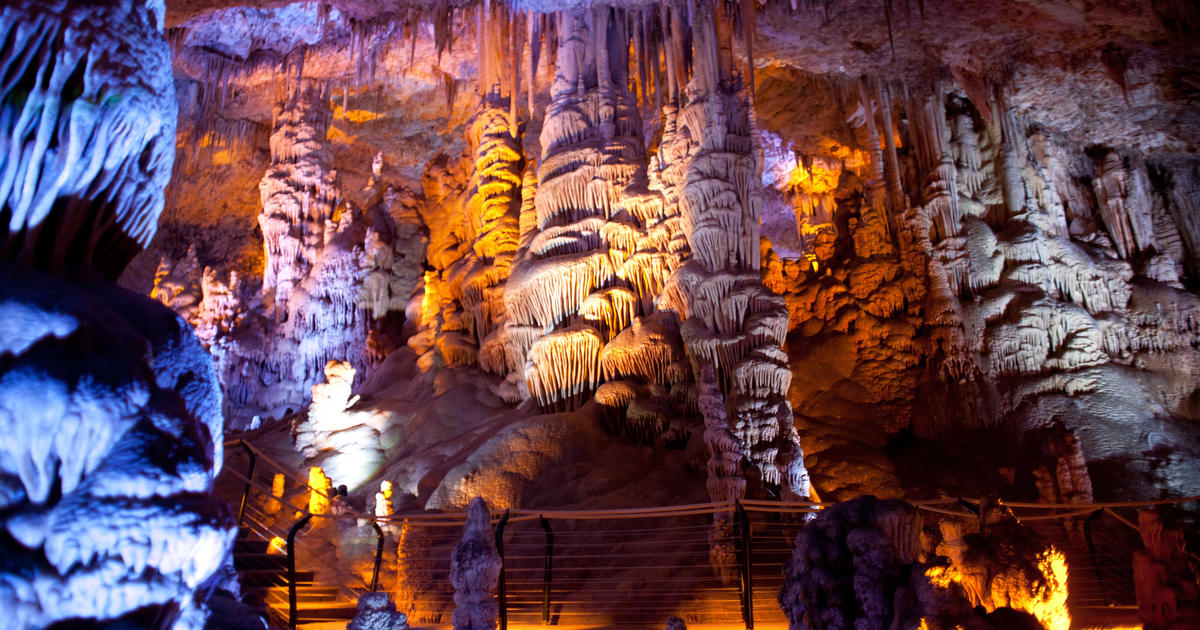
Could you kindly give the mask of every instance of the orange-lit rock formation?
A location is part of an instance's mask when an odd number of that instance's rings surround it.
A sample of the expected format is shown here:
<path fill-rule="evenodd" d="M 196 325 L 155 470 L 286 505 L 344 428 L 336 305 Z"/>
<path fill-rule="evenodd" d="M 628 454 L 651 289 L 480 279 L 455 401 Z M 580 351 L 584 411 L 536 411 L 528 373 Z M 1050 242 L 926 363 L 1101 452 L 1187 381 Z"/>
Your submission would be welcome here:
<path fill-rule="evenodd" d="M 851 1 L 595 6 L 568 10 L 553 3 L 373 7 L 354 2 L 263 8 L 253 22 L 221 34 L 216 26 L 243 13 L 198 5 L 172 12 L 184 114 L 211 142 L 191 153 L 218 172 L 296 173 L 263 182 L 273 194 L 238 211 L 253 222 L 263 215 L 264 269 L 231 277 L 205 239 L 196 243 L 196 258 L 164 271 L 158 292 L 187 313 L 219 360 L 229 399 L 245 419 L 299 410 L 327 360 L 347 360 L 364 376 L 361 413 L 377 412 L 382 434 L 409 432 L 411 418 L 388 407 L 417 403 L 371 396 L 392 387 L 369 377 L 380 360 L 439 399 L 471 380 L 484 406 L 503 401 L 530 423 L 536 412 L 577 412 L 634 441 L 689 454 L 693 472 L 710 459 L 749 477 L 744 493 L 804 496 L 809 472 L 822 497 L 995 489 L 1023 496 L 1091 496 L 1198 492 L 1200 442 L 1192 429 L 1199 355 L 1197 111 L 1187 89 L 1196 15 L 1170 2 L 1139 12 L 1109 3 L 1080 7 L 1057 1 L 969 3 L 970 10 L 933 0 L 894 6 Z M 709 452 L 700 401 L 720 394 L 728 431 Z M 1076 438 L 1070 452 L 1049 459 L 1030 436 L 1059 423 Z M 455 481 L 396 480 L 423 498 L 466 496 Z M 180 215 L 193 215 L 204 178 L 192 166 L 180 177 Z M 465 459 L 462 484 L 497 455 L 449 449 Z M 178 260 L 188 248 L 171 228 L 161 247 Z M 370 202 L 343 206 L 332 201 L 365 186 Z M 715 391 L 697 386 L 705 366 L 713 369 Z M 314 201 L 312 217 L 282 211 Z M 534 479 L 525 465 L 512 464 L 513 479 Z"/>

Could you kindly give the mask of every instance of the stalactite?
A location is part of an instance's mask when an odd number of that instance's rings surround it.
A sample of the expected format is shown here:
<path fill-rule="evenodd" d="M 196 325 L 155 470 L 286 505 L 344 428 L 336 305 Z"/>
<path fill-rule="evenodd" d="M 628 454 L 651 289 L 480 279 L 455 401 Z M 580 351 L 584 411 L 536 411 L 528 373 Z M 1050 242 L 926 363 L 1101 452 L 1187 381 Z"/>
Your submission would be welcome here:
<path fill-rule="evenodd" d="M 888 87 L 877 83 L 875 96 L 879 103 L 880 115 L 882 119 L 886 153 L 884 163 L 885 178 L 891 207 L 888 215 L 898 217 L 905 212 L 907 205 L 900 176 L 900 168 L 895 140 L 895 131 L 893 125 L 893 114 Z"/>
<path fill-rule="evenodd" d="M 892 0 L 884 0 L 884 9 L 887 28 L 888 38 L 889 45 L 893 60 L 895 57 L 895 49 L 893 33 L 893 13 Z"/>
<path fill-rule="evenodd" d="M 520 72 L 522 43 L 519 36 L 519 26 L 518 18 L 521 14 L 509 11 L 508 15 L 510 24 L 510 56 L 509 60 L 511 77 L 509 98 L 510 102 L 509 119 L 510 135 L 514 140 L 518 140 L 518 129 L 519 125 L 518 108 L 520 89 Z M 532 73 L 529 80 L 533 80 Z"/>
<path fill-rule="evenodd" d="M 539 27 L 544 17 L 526 9 L 525 14 L 526 33 L 524 45 L 524 54 L 527 55 L 528 63 L 527 97 L 528 101 L 527 105 L 530 119 L 537 118 L 535 101 L 538 64 L 541 47 L 540 39 L 545 28 Z"/>
<path fill-rule="evenodd" d="M 629 61 L 621 46 L 628 46 L 624 14 L 605 7 L 584 11 L 557 14 L 558 59 L 541 136 L 542 155 L 537 168 L 537 195 L 525 201 L 521 224 L 523 253 L 509 279 L 504 299 L 512 333 L 541 329 L 543 337 L 518 339 L 507 345 L 508 362 L 528 354 L 525 372 L 528 388 L 546 408 L 571 408 L 602 379 L 599 363 L 584 363 L 571 378 L 546 377 L 559 369 L 544 363 L 561 332 L 582 326 L 602 344 L 617 337 L 654 296 L 652 292 L 670 272 L 669 263 L 655 265 L 646 258 L 662 254 L 663 239 L 650 233 L 661 225 L 663 204 L 650 201 L 655 195 L 642 184 L 645 169 L 637 104 L 626 75 Z M 562 384 L 562 391 L 553 390 L 554 382 Z"/>

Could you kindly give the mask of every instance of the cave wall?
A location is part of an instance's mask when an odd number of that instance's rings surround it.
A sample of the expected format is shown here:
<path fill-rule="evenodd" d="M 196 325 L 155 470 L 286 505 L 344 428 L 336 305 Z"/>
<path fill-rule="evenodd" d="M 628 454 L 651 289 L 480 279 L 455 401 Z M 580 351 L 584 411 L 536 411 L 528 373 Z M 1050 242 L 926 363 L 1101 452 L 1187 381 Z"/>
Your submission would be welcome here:
<path fill-rule="evenodd" d="M 366 200 L 327 194 L 331 208 L 286 225 L 319 240 L 358 225 L 336 264 L 340 289 L 313 275 L 308 326 L 292 334 L 278 310 L 278 230 L 263 222 L 264 256 L 229 260 L 229 252 L 254 250 L 253 220 L 271 204 L 245 201 L 208 214 L 242 217 L 243 233 L 197 239 L 222 244 L 197 253 L 196 269 L 239 270 L 241 315 L 205 342 L 261 367 L 225 376 L 242 420 L 300 410 L 328 359 L 349 359 L 364 376 L 394 348 L 411 347 L 424 373 L 475 367 L 495 376 L 493 391 L 507 402 L 554 413 L 590 405 L 613 432 L 668 448 L 705 435 L 698 382 L 709 364 L 726 407 L 729 438 L 761 484 L 804 487 L 800 449 L 817 490 L 834 498 L 950 484 L 954 466 L 984 465 L 980 484 L 1036 493 L 1035 468 L 1059 469 L 1063 456 L 1032 442 L 1039 431 L 1067 431 L 1105 495 L 1195 491 L 1196 414 L 1197 116 L 1191 85 L 1195 16 L 1185 3 L 1155 2 L 1150 12 L 1050 1 L 981 3 L 969 12 L 942 2 L 836 3 L 599 8 L 559 13 L 556 6 L 367 7 L 347 2 L 257 9 L 167 6 L 181 106 L 180 145 L 225 151 L 175 174 L 176 206 L 163 219 L 167 234 L 212 203 L 196 191 L 260 179 L 291 159 L 277 152 L 281 121 L 274 103 L 316 107 L 313 142 L 324 147 L 323 168 Z M 897 450 L 936 443 L 944 456 L 919 473 Z M 313 273 L 316 254 L 285 260 L 298 279 Z M 369 284 L 380 308 L 337 298 Z M 389 210 L 371 215 L 372 195 L 391 187 Z M 240 174 L 212 183 L 207 160 Z M 1066 476 L 1054 475 L 1052 495 L 1072 492 Z M 185 254 L 177 242 L 159 245 L 175 259 Z M 323 350 L 299 339 L 330 338 Z M 1020 469 L 1014 483 L 997 470 Z"/>

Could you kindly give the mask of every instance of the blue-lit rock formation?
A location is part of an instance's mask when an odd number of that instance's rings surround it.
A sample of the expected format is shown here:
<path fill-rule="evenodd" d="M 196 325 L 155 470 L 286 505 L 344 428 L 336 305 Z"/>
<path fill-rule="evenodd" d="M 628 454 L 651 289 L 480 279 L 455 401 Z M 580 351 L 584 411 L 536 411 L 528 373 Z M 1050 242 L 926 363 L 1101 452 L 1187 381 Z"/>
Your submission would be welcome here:
<path fill-rule="evenodd" d="M 200 628 L 206 616 L 204 599 L 196 596 L 227 559 L 233 533 L 228 509 L 210 495 L 213 478 L 221 463 L 223 425 L 221 393 L 211 360 L 185 321 L 158 303 L 112 284 L 134 254 L 153 238 L 173 160 L 176 107 L 167 47 L 161 33 L 164 6 L 127 0 L 107 3 L 25 2 L 0 7 L 0 61 L 0 386 L 0 544 L 0 606 L 6 628 L 41 628 L 60 622 L 77 625 L 119 620 L 140 627 Z"/>

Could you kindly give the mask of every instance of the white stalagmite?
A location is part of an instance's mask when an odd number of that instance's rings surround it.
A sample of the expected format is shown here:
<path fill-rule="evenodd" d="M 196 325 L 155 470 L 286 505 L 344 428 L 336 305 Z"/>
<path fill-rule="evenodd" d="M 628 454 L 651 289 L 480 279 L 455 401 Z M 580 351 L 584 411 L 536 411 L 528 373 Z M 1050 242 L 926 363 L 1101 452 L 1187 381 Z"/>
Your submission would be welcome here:
<path fill-rule="evenodd" d="M 291 293 L 308 275 L 325 245 L 326 224 L 333 216 L 340 197 L 338 177 L 332 166 L 332 157 L 324 144 L 332 113 L 316 84 L 306 81 L 276 109 L 274 128 L 270 138 L 272 164 L 260 183 L 261 210 L 258 221 L 263 237 L 266 260 L 263 276 L 262 292 L 274 309 L 276 322 L 286 319 Z"/>
<path fill-rule="evenodd" d="M 223 428 L 220 393 L 210 359 L 184 321 L 158 303 L 116 287 L 96 283 L 85 289 L 28 269 L 19 269 L 0 264 L 0 320 L 20 327 L 20 334 L 0 334 L 0 353 L 8 358 L 0 373 L 0 426 L 8 437 L 0 448 L 0 479 L 4 480 L 2 528 L 13 538 L 0 573 L 0 609 L 6 611 L 7 628 L 43 628 L 65 619 L 114 620 L 145 606 L 174 611 L 166 616 L 176 628 L 201 628 L 204 622 L 204 598 L 192 595 L 224 563 L 235 533 L 227 508 L 208 494 L 220 463 Z"/>
<path fill-rule="evenodd" d="M 276 112 L 276 126 L 270 138 L 272 163 L 259 185 L 263 206 L 257 221 L 263 233 L 265 256 L 261 302 L 244 294 L 237 274 L 230 272 L 226 283 L 215 269 L 205 268 L 201 275 L 193 251 L 181 263 L 161 265 L 154 296 L 176 309 L 191 322 L 216 361 L 231 426 L 245 427 L 253 416 L 278 417 L 301 409 L 329 361 L 347 361 L 362 377 L 393 348 L 382 328 L 385 317 L 404 309 L 421 274 L 418 261 L 425 253 L 425 229 L 409 198 L 382 181 L 382 155 L 374 159 L 364 210 L 349 204 L 339 205 L 341 193 L 326 142 L 331 115 L 329 104 L 318 83 L 300 80 Z"/>

